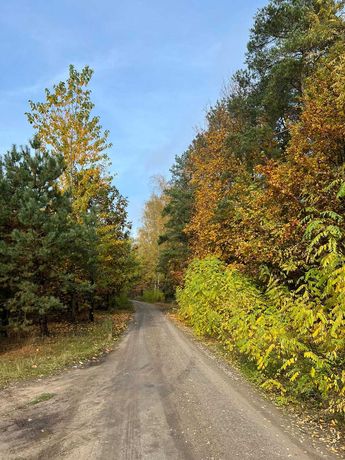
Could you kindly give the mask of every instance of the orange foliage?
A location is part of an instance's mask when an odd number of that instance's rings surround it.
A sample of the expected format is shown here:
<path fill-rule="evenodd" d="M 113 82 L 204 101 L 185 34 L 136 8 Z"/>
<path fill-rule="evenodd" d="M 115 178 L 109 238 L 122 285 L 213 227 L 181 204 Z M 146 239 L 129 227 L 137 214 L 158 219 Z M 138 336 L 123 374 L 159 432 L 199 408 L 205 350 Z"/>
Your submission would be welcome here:
<path fill-rule="evenodd" d="M 247 271 L 256 271 L 262 263 L 272 268 L 281 267 L 289 260 L 297 269 L 305 259 L 304 227 L 301 223 L 308 206 L 317 206 L 319 210 L 329 209 L 330 200 L 334 200 L 334 191 L 326 187 L 343 174 L 342 165 L 345 159 L 345 54 L 343 48 L 338 46 L 320 63 L 319 69 L 305 84 L 300 120 L 289 126 L 291 141 L 280 159 L 270 159 L 270 151 L 265 152 L 267 160 L 261 164 L 261 158 L 257 160 L 257 166 L 252 170 L 232 152 L 233 145 L 229 141 L 229 135 L 241 129 L 240 122 L 230 115 L 225 104 L 219 103 L 209 114 L 209 124 L 207 129 L 199 134 L 193 143 L 191 182 L 195 191 L 193 216 L 185 231 L 191 236 L 192 255 L 198 257 L 214 254 L 229 262 L 233 262 L 246 266 Z M 334 202 L 333 210 L 343 204 Z"/>
<path fill-rule="evenodd" d="M 200 133 L 194 142 L 191 158 L 192 168 L 192 177 L 191 182 L 195 190 L 193 215 L 191 221 L 186 230 L 192 237 L 192 251 L 194 256 L 203 257 L 209 254 L 223 254 L 228 243 L 228 235 L 223 233 L 224 226 L 218 218 L 219 206 L 228 193 L 232 183 L 234 171 L 240 167 L 239 163 L 227 148 L 227 139 L 232 122 L 228 113 L 223 105 L 219 105 L 213 113 L 214 118 L 210 122 L 208 130 Z"/>

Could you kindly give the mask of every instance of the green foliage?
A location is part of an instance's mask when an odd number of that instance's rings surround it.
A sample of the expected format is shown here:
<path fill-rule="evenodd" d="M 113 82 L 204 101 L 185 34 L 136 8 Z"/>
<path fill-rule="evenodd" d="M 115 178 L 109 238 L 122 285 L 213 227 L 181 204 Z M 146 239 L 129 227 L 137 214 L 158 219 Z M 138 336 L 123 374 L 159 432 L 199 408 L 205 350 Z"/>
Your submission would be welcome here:
<path fill-rule="evenodd" d="M 345 391 L 345 324 L 343 306 L 343 290 L 338 285 L 334 290 L 338 295 L 337 306 L 329 309 L 326 302 L 320 302 L 325 294 L 328 299 L 327 289 L 320 289 L 321 296 L 315 295 L 315 277 L 312 281 L 307 275 L 301 286 L 302 293 L 292 293 L 283 287 L 274 279 L 270 279 L 267 290 L 264 294 L 242 274 L 233 268 L 227 266 L 214 257 L 193 261 L 186 273 L 184 288 L 177 291 L 177 298 L 180 308 L 180 315 L 192 325 L 196 333 L 217 338 L 229 350 L 244 356 L 255 363 L 265 379 L 264 387 L 273 388 L 284 394 L 290 393 L 300 397 L 311 397 L 324 404 L 332 411 L 339 413 L 345 413 L 344 397 Z M 330 281 L 333 287 L 335 281 Z"/>
<path fill-rule="evenodd" d="M 165 296 L 163 292 L 161 290 L 157 289 L 146 289 L 148 290 L 144 290 L 143 293 L 142 298 L 144 302 L 152 303 L 159 302 L 164 302 L 165 298 Z"/>
<path fill-rule="evenodd" d="M 163 210 L 163 215 L 165 218 L 163 233 L 159 236 L 160 249 L 159 254 L 159 268 L 165 274 L 163 290 L 168 297 L 173 297 L 176 287 L 182 281 L 183 271 L 186 267 L 190 251 L 188 245 L 188 236 L 184 230 L 190 219 L 193 200 L 193 188 L 190 183 L 190 176 L 189 169 L 190 155 L 188 150 L 180 157 L 176 157 L 174 166 L 171 168 L 172 176 L 171 180 L 164 191 L 166 204 Z"/>
<path fill-rule="evenodd" d="M 42 393 L 29 402 L 28 405 L 35 405 L 45 401 L 47 401 L 54 397 L 55 395 L 55 393 Z"/>
<path fill-rule="evenodd" d="M 130 309 L 132 305 L 131 301 L 129 299 L 127 294 L 125 293 L 120 293 L 119 295 L 115 296 L 114 302 L 116 310 L 117 309 Z"/>
<path fill-rule="evenodd" d="M 107 171 L 108 158 L 105 151 L 110 145 L 107 141 L 109 131 L 103 131 L 98 118 L 92 114 L 94 106 L 91 100 L 91 92 L 87 87 L 94 72 L 87 66 L 80 72 L 70 65 L 68 80 L 55 84 L 52 91 L 46 89 L 44 102 L 30 102 L 31 112 L 26 115 L 37 132 L 31 144 L 34 154 L 27 148 L 19 149 L 15 147 L 0 160 L 0 334 L 5 335 L 15 328 L 24 328 L 32 323 L 40 323 L 42 335 L 49 335 L 48 320 L 65 315 L 73 322 L 86 313 L 92 322 L 95 308 L 111 308 L 114 297 L 129 291 L 136 271 L 136 264 L 129 235 L 130 226 L 127 219 L 127 201 L 112 183 L 112 178 Z"/>
<path fill-rule="evenodd" d="M 263 108 L 271 125 L 276 128 L 281 139 L 286 139 L 288 120 L 294 120 L 299 116 L 300 102 L 305 78 L 313 72 L 319 60 L 344 33 L 345 29 L 341 14 L 343 6 L 342 2 L 331 0 L 270 0 L 267 5 L 260 9 L 255 18 L 248 45 L 247 60 L 247 65 L 253 76 L 254 92 L 255 104 Z"/>
<path fill-rule="evenodd" d="M 78 226 L 70 218 L 71 208 L 68 195 L 59 190 L 57 182 L 63 171 L 63 163 L 61 157 L 54 158 L 45 152 L 36 151 L 32 156 L 28 148 L 19 150 L 14 147 L 2 160 L 1 188 L 7 192 L 6 202 L 4 202 L 3 219 L 0 229 L 2 236 L 0 255 L 2 270 L 0 274 L 0 285 L 6 295 L 1 308 L 7 311 L 8 323 L 13 326 L 25 326 L 33 317 L 38 316 L 41 324 L 43 333 L 47 333 L 46 318 L 48 313 L 64 307 L 61 297 L 61 287 L 67 276 L 66 268 L 70 255 L 65 251 L 78 252 L 78 240 L 72 240 Z"/>

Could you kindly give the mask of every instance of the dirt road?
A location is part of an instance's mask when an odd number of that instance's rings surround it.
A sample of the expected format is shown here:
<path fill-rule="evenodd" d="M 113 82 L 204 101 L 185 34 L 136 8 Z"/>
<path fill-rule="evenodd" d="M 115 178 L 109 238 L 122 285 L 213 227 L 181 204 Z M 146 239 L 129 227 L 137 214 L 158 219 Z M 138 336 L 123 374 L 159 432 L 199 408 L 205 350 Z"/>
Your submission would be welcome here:
<path fill-rule="evenodd" d="M 116 350 L 99 365 L 83 369 L 71 370 L 59 376 L 1 392 L 0 455 L 2 460 L 19 459 L 105 459 L 146 459 L 150 460 L 179 459 L 252 459 L 259 460 L 332 458 L 311 447 L 306 440 L 301 444 L 299 432 L 292 434 L 288 419 L 279 414 L 271 404 L 263 399 L 234 371 L 221 364 L 199 345 L 178 328 L 158 308 L 135 301 L 136 311 L 135 319 Z M 26 403 L 44 392 L 55 393 L 51 400 L 31 406 Z"/>

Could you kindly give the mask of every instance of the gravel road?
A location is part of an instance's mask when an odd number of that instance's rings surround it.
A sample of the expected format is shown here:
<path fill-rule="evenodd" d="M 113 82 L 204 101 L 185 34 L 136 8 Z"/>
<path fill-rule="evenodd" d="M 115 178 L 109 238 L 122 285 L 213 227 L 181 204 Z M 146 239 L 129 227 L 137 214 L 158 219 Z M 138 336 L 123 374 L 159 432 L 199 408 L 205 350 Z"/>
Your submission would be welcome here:
<path fill-rule="evenodd" d="M 296 459 L 300 460 L 334 458 L 312 446 L 306 438 L 301 442 L 302 434 L 272 404 L 265 400 L 231 368 L 223 364 L 172 322 L 157 307 L 135 301 L 136 315 L 128 331 L 114 351 L 100 364 L 82 369 L 69 370 L 61 375 L 25 385 L 10 388 L 0 393 L 0 458 L 5 460 L 16 459 L 88 459 L 116 460 L 213 459 L 267 460 L 276 459 Z M 55 393 L 53 399 L 28 407 L 27 402 L 43 392 Z"/>

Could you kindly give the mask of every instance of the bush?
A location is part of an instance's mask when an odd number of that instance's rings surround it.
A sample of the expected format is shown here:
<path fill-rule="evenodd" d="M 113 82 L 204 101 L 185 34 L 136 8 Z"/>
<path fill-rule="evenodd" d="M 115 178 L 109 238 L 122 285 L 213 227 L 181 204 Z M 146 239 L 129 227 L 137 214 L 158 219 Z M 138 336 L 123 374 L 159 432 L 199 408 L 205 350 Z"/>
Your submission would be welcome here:
<path fill-rule="evenodd" d="M 132 304 L 128 297 L 129 296 L 125 293 L 120 293 L 119 295 L 115 296 L 114 301 L 115 310 L 116 309 L 128 309 L 132 307 Z"/>
<path fill-rule="evenodd" d="M 254 362 L 265 379 L 264 386 L 273 388 L 285 394 L 306 397 L 312 397 L 325 404 L 332 412 L 345 413 L 345 375 L 344 328 L 335 330 L 335 315 L 309 296 L 289 292 L 277 283 L 272 280 L 266 293 L 262 293 L 251 281 L 238 271 L 224 264 L 214 257 L 209 257 L 205 259 L 193 261 L 186 272 L 184 289 L 177 289 L 177 299 L 180 309 L 180 315 L 193 327 L 197 334 L 217 338 L 228 350 L 233 351 Z"/>
<path fill-rule="evenodd" d="M 149 290 L 144 290 L 143 295 L 142 297 L 143 301 L 151 303 L 160 302 L 164 302 L 165 298 L 164 294 L 161 290 L 157 289 L 153 289 Z"/>

